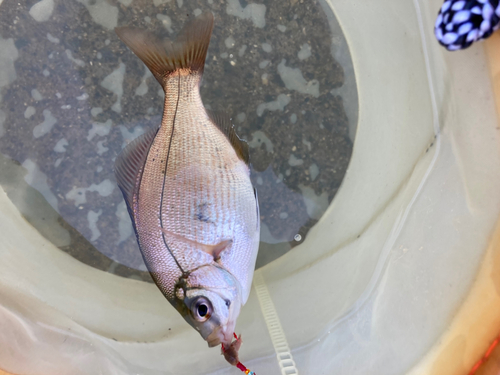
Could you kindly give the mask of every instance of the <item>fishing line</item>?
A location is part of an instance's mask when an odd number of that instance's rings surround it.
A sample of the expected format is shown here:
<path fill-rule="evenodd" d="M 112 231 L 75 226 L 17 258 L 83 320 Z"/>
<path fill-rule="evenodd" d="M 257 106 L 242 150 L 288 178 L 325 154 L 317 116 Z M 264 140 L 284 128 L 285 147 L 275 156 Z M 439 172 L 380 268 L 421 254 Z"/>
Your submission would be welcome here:
<path fill-rule="evenodd" d="M 180 99 L 180 87 L 181 73 L 178 69 L 178 95 L 172 124 L 172 128 L 168 147 L 167 158 L 166 156 L 164 175 L 160 204 L 160 225 L 163 230 L 163 213 L 162 215 L 163 207 L 163 202 L 167 172 L 168 164 L 175 127 L 176 116 L 178 111 L 178 107 Z M 186 273 L 177 260 L 167 243 L 167 242 L 164 234 L 162 230 L 162 235 L 163 241 L 167 249 L 171 255 L 184 276 L 186 275 Z M 165 91 L 165 95 L 167 94 Z"/>

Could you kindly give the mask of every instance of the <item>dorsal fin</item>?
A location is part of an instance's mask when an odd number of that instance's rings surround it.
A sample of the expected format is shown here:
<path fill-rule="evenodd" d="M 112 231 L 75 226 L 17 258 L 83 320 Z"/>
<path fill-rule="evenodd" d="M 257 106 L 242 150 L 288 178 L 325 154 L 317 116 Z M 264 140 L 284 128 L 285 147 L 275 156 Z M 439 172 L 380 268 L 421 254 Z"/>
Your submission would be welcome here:
<path fill-rule="evenodd" d="M 133 196 L 137 189 L 145 162 L 152 143 L 157 133 L 158 128 L 152 128 L 144 134 L 138 137 L 129 144 L 125 148 L 118 156 L 115 162 L 115 175 L 118 185 L 122 191 L 125 200 L 129 208 L 132 207 L 133 201 Z"/>
<path fill-rule="evenodd" d="M 164 38 L 163 39 L 152 33 L 141 29 L 127 26 L 115 28 L 115 31 L 122 41 L 143 61 L 163 87 L 165 87 L 165 81 L 173 72 L 184 69 L 202 74 L 206 56 L 213 28 L 214 20 L 212 12 L 205 12 L 186 23 L 178 35 L 175 41 Z"/>
<path fill-rule="evenodd" d="M 229 116 L 223 112 L 216 112 L 207 110 L 207 113 L 214 124 L 218 127 L 221 132 L 225 134 L 228 139 L 236 152 L 239 158 L 244 161 L 248 165 L 249 163 L 249 146 L 245 141 L 240 139 L 237 135 L 234 127 Z"/>

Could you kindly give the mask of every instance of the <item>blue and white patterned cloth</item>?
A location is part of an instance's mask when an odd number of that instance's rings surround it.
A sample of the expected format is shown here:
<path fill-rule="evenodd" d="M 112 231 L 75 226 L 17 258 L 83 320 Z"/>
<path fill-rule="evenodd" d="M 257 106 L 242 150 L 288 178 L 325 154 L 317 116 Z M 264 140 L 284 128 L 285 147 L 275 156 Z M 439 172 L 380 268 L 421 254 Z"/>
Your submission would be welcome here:
<path fill-rule="evenodd" d="M 435 35 L 440 44 L 451 51 L 468 48 L 474 42 L 489 37 L 496 30 L 500 27 L 500 9 L 499 0 L 446 0 L 440 10 L 435 25 Z"/>

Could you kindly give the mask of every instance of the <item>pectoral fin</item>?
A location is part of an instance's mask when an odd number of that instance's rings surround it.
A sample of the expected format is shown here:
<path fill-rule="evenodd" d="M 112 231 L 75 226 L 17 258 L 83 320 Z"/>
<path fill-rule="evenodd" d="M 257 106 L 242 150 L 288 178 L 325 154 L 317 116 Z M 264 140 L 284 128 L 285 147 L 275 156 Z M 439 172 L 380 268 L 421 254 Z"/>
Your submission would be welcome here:
<path fill-rule="evenodd" d="M 162 231 L 166 238 L 167 242 L 169 238 L 175 239 L 176 241 L 185 243 L 210 255 L 216 260 L 220 259 L 220 254 L 232 244 L 232 240 L 224 240 L 217 244 L 213 245 L 203 244 L 186 238 L 180 235 L 175 234 L 166 230 L 162 228 Z"/>

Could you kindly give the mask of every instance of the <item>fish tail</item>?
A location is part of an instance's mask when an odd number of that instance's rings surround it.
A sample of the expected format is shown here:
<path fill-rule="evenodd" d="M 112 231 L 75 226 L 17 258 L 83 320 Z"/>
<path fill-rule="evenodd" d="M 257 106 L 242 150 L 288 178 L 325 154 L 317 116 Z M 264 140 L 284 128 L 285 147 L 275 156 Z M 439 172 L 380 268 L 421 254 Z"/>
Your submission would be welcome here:
<path fill-rule="evenodd" d="M 142 60 L 164 89 L 168 79 L 177 72 L 181 71 L 185 74 L 197 74 L 202 75 L 206 57 L 214 22 L 214 18 L 212 12 L 205 12 L 186 23 L 174 41 L 163 39 L 145 30 L 127 26 L 115 28 L 115 31 L 122 41 Z"/>

